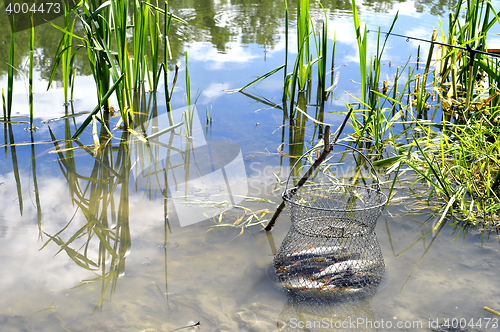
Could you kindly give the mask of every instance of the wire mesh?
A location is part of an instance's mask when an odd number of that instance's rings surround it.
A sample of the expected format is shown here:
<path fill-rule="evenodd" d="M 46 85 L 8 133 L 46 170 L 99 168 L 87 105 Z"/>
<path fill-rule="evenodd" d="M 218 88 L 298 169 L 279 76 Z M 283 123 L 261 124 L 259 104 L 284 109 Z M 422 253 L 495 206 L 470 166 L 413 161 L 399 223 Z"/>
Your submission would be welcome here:
<path fill-rule="evenodd" d="M 289 179 L 283 197 L 290 211 L 292 225 L 273 261 L 276 275 L 284 288 L 290 295 L 302 300 L 319 298 L 328 299 L 341 299 L 365 298 L 374 294 L 384 274 L 385 266 L 379 243 L 374 230 L 378 219 L 387 201 L 387 197 L 381 190 L 376 172 L 369 160 L 357 150 L 350 148 L 359 153 L 374 173 L 377 181 L 375 186 L 363 186 L 332 181 L 336 177 L 331 167 L 322 165 L 320 175 L 327 174 L 327 181 L 318 183 L 313 182 L 299 187 L 288 188 Z M 340 161 L 335 162 L 336 165 L 346 165 L 346 158 L 342 157 Z M 291 170 L 291 175 L 300 163 L 300 159 Z M 320 176 L 314 176 L 313 181 L 319 181 Z"/>
<path fill-rule="evenodd" d="M 338 298 L 362 298 L 373 295 L 384 274 L 385 266 L 381 250 L 375 233 L 361 230 L 353 233 L 349 236 L 339 237 L 326 237 L 314 235 L 305 235 L 292 226 L 284 240 L 273 261 L 276 275 L 285 290 L 291 295 L 303 300 L 319 297 Z"/>
<path fill-rule="evenodd" d="M 289 206 L 292 223 L 298 231 L 306 235 L 316 235 L 326 237 L 348 237 L 353 236 L 360 232 L 372 232 L 387 200 L 386 196 L 378 190 L 369 187 L 330 183 L 304 185 L 299 188 L 292 188 L 285 191 L 283 197 Z"/>

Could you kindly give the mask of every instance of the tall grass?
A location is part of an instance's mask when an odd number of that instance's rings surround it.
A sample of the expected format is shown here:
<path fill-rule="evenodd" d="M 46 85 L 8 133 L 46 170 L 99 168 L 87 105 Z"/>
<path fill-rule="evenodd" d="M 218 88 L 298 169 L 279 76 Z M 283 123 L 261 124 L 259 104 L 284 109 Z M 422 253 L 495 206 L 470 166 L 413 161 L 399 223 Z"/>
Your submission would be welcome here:
<path fill-rule="evenodd" d="M 430 185 L 430 190 L 424 199 L 435 208 L 438 217 L 435 229 L 450 216 L 469 225 L 486 224 L 500 224 L 500 168 L 498 134 L 498 109 L 500 69 L 498 63 L 481 54 L 475 54 L 475 50 L 486 50 L 488 31 L 500 23 L 497 13 L 489 2 L 483 1 L 476 2 L 464 0 L 459 2 L 454 13 L 450 15 L 450 23 L 446 34 L 441 27 L 441 38 L 443 43 L 463 48 L 467 47 L 467 51 L 441 45 L 441 52 L 434 53 L 434 44 L 431 43 L 425 68 L 422 75 L 414 75 L 414 69 L 408 68 L 408 80 L 402 90 L 386 98 L 401 110 L 401 122 L 405 129 L 391 140 L 383 142 L 384 147 L 387 143 L 394 149 L 395 154 L 377 162 L 378 166 L 388 166 L 388 172 L 395 173 L 392 188 L 399 175 L 403 163 L 409 166 L 415 173 L 414 183 L 422 181 Z M 443 117 L 439 120 L 432 115 L 428 120 L 427 115 L 429 92 L 427 92 L 427 77 L 433 65 L 440 78 L 434 77 L 433 89 L 440 92 L 442 97 L 433 108 L 440 108 Z M 411 110 L 415 104 L 417 111 L 415 118 Z M 465 21 L 459 20 L 461 13 L 465 13 Z M 437 35 L 434 31 L 431 41 L 437 40 Z M 439 54 L 437 62 L 433 58 L 434 54 Z M 411 93 L 410 85 L 414 85 L 415 89 Z M 407 99 L 407 105 L 403 103 L 403 98 Z"/>
<path fill-rule="evenodd" d="M 289 55 L 290 29 L 288 4 L 285 0 L 285 43 L 284 64 L 259 77 L 243 87 L 233 91 L 236 92 L 241 92 L 245 89 L 260 82 L 282 69 L 284 69 L 283 82 L 282 109 L 288 109 L 287 117 L 292 118 L 297 114 L 296 109 L 300 102 L 301 96 L 296 101 L 296 96 L 302 94 L 311 95 L 312 86 L 311 84 L 314 66 L 317 64 L 318 91 L 317 92 L 317 105 L 322 104 L 327 98 L 330 90 L 326 88 L 326 81 L 327 71 L 326 71 L 328 43 L 327 26 L 327 16 L 326 11 L 320 1 L 317 1 L 324 14 L 324 19 L 321 23 L 321 28 L 318 32 L 314 28 L 314 24 L 310 14 L 310 4 L 309 0 L 297 0 L 296 43 L 298 52 L 293 64 L 292 71 L 288 73 Z M 315 46 L 317 57 L 313 58 L 311 51 L 311 46 Z M 300 110 L 307 112 L 307 107 Z M 286 105 L 288 98 L 289 106 Z M 314 38 L 310 39 L 312 33 Z M 332 66 L 334 61 L 332 58 Z"/>
<path fill-rule="evenodd" d="M 53 68 L 49 79 L 48 88 L 49 89 L 55 77 L 57 70 L 60 64 L 65 103 L 67 106 L 72 98 L 73 86 L 72 82 L 74 79 L 76 72 L 73 65 L 76 54 L 76 51 L 82 46 L 79 46 L 73 54 L 73 37 L 75 25 L 77 21 L 76 17 L 72 16 L 74 13 L 74 9 L 70 5 L 70 0 L 65 0 L 63 3 L 64 17 L 64 30 L 59 44 L 57 49 Z"/>
<path fill-rule="evenodd" d="M 7 89 L 7 96 L 5 99 L 4 91 L 2 88 L 3 111 L 4 117 L 4 121 L 11 121 L 12 103 L 13 92 L 14 70 L 15 44 L 15 28 L 14 19 L 13 15 L 10 19 L 10 42 L 9 53 L 8 66 Z"/>
<path fill-rule="evenodd" d="M 297 75 L 299 90 L 304 92 L 307 81 L 310 77 L 311 72 L 311 63 L 312 59 L 310 58 L 309 45 L 310 29 L 309 27 L 311 18 L 310 17 L 310 7 L 309 0 L 297 0 L 297 45 L 298 49 L 297 60 L 298 75 Z"/>
<path fill-rule="evenodd" d="M 359 58 L 360 62 L 361 86 L 361 90 L 362 100 L 364 105 L 368 105 L 368 95 L 367 91 L 368 87 L 367 76 L 368 78 L 367 59 L 367 33 L 366 24 L 363 29 L 360 23 L 356 5 L 354 0 L 352 0 L 352 4 L 353 18 L 354 25 L 358 47 Z"/>
<path fill-rule="evenodd" d="M 71 56 L 72 38 L 76 38 L 83 42 L 97 89 L 98 107 L 92 112 L 73 136 L 77 138 L 91 121 L 92 117 L 99 113 L 98 119 L 102 124 L 106 125 L 103 112 L 108 112 L 110 107 L 108 98 L 111 94 L 115 94 L 117 98 L 122 124 L 125 129 L 131 128 L 134 120 L 134 110 L 133 91 L 138 89 L 145 80 L 149 81 L 150 90 L 156 91 L 162 68 L 165 75 L 165 82 L 168 83 L 166 64 L 159 65 L 160 37 L 160 14 L 166 15 L 166 34 L 172 18 L 184 23 L 186 22 L 168 13 L 166 5 L 164 10 L 148 2 L 135 0 L 131 2 L 114 0 L 109 1 L 97 0 L 80 2 L 73 10 L 77 18 L 83 26 L 84 37 L 76 36 L 73 32 L 75 22 L 70 20 L 70 12 L 69 7 L 65 7 L 65 24 L 64 28 L 56 27 L 65 33 L 60 44 L 60 49 L 55 62 L 62 62 L 63 77 L 66 97 L 71 75 L 71 63 L 74 55 Z M 165 55 L 169 40 L 165 38 Z M 127 21 L 132 16 L 132 25 Z"/>
<path fill-rule="evenodd" d="M 33 122 L 33 116 L 34 118 L 33 109 L 33 78 L 34 54 L 35 48 L 34 43 L 35 33 L 33 17 L 31 13 L 30 18 L 31 23 L 30 30 L 30 40 L 29 63 L 29 70 L 28 87 L 29 109 L 30 127 L 30 131 L 35 129 Z"/>

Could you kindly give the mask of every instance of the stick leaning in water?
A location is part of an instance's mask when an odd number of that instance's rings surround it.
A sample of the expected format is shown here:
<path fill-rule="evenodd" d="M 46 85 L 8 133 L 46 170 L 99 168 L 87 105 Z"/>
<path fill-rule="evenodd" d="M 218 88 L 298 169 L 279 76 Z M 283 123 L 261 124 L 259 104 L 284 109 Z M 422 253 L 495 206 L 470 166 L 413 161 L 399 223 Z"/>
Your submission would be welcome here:
<path fill-rule="evenodd" d="M 317 168 L 326 158 L 332 149 L 334 145 L 337 141 L 345 126 L 353 110 L 350 108 L 344 120 L 335 133 L 333 139 L 331 143 L 329 143 L 329 134 L 330 126 L 325 126 L 324 140 L 325 144 L 324 149 L 320 155 L 311 166 L 308 170 L 299 181 L 295 187 L 290 191 L 290 195 L 293 196 L 301 186 L 305 185 L 304 184 Z M 283 200 L 275 212 L 271 219 L 265 228 L 265 231 L 270 231 L 274 225 L 279 215 L 285 206 L 285 202 Z"/>

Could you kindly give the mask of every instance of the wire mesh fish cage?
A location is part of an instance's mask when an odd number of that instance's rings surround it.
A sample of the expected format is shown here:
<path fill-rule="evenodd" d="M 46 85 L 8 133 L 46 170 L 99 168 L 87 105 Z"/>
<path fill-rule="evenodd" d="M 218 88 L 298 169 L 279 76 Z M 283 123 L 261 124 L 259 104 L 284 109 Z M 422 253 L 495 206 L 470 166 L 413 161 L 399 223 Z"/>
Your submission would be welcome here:
<path fill-rule="evenodd" d="M 385 271 L 385 266 L 379 243 L 374 230 L 378 219 L 387 201 L 387 197 L 381 190 L 379 177 L 369 159 L 358 150 L 343 144 L 335 143 L 359 154 L 375 175 L 376 182 L 373 186 L 346 184 L 346 177 L 340 181 L 338 177 L 333 180 L 332 174 L 322 177 L 328 181 L 317 183 L 320 176 L 315 176 L 312 183 L 288 188 L 291 176 L 288 179 L 283 198 L 289 208 L 292 225 L 273 261 L 276 274 L 285 290 L 300 296 L 311 296 L 326 295 L 330 297 L 340 296 L 361 297 L 373 295 Z M 302 155 L 301 160 L 307 154 L 320 147 L 316 147 Z M 319 171 L 325 176 L 325 170 L 332 170 L 326 167 Z M 300 161 L 300 158 L 291 170 L 291 175 Z"/>
<path fill-rule="evenodd" d="M 375 232 L 359 233 L 349 237 L 325 237 L 306 235 L 299 232 L 292 226 L 275 257 L 273 262 L 277 278 L 285 290 L 299 299 L 305 300 L 311 297 L 325 296 L 333 299 L 338 296 L 352 299 L 369 297 L 374 295 L 385 271 L 385 266 L 381 250 Z"/>

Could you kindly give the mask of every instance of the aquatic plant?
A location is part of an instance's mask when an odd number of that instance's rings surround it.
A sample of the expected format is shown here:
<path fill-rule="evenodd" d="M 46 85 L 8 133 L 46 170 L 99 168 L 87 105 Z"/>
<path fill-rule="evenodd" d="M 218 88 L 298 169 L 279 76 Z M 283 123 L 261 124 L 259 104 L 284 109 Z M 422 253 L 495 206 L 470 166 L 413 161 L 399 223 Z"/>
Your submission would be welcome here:
<path fill-rule="evenodd" d="M 275 68 L 254 80 L 241 88 L 233 90 L 233 92 L 241 92 L 245 89 L 262 81 L 284 68 L 282 101 L 285 105 L 288 97 L 289 101 L 289 106 L 282 106 L 289 109 L 288 117 L 294 118 L 300 97 L 296 101 L 296 95 L 301 93 L 310 94 L 313 71 L 313 67 L 317 64 L 318 89 L 317 94 L 317 104 L 321 104 L 325 101 L 330 90 L 326 88 L 326 82 L 327 70 L 326 72 L 328 38 L 327 33 L 327 17 L 325 9 L 319 0 L 317 2 L 322 9 L 325 17 L 321 24 L 322 30 L 317 32 L 314 28 L 314 23 L 310 15 L 310 4 L 309 0 L 297 0 L 297 20 L 296 25 L 297 29 L 296 38 L 298 52 L 294 62 L 292 71 L 288 73 L 290 26 L 289 25 L 289 11 L 287 2 L 285 0 L 285 41 L 284 64 Z M 311 45 L 311 33 L 314 37 L 314 46 L 316 50 L 317 57 L 313 59 L 310 49 Z M 307 113 L 307 108 L 302 107 L 302 110 Z"/>
<path fill-rule="evenodd" d="M 7 97 L 5 98 L 4 90 L 2 88 L 3 113 L 4 117 L 4 121 L 11 121 L 12 103 L 13 90 L 14 70 L 14 66 L 15 44 L 15 27 L 14 20 L 13 16 L 10 20 L 10 42 L 9 53 L 8 66 L 7 89 Z"/>
<path fill-rule="evenodd" d="M 500 175 L 497 140 L 498 108 L 500 92 L 498 63 L 490 58 L 496 54 L 486 54 L 486 40 L 488 31 L 500 21 L 498 15 L 488 1 L 473 2 L 464 0 L 458 3 L 455 13 L 451 14 L 448 34 L 444 33 L 441 26 L 441 42 L 436 30 L 428 41 L 429 49 L 423 70 L 413 67 L 409 66 L 410 58 L 404 67 L 397 69 L 391 90 L 386 81 L 381 92 L 378 87 L 380 74 L 380 58 L 395 21 L 386 35 L 384 42 L 380 48 L 380 29 L 377 40 L 377 54 L 367 67 L 367 32 L 359 21 L 354 1 L 352 2 L 354 22 L 360 58 L 361 86 L 361 97 L 351 95 L 358 100 L 360 108 L 350 121 L 355 133 L 349 138 L 353 142 L 386 157 L 376 162 L 378 166 L 388 167 L 388 174 L 395 174 L 390 189 L 391 193 L 404 163 L 416 172 L 415 182 L 422 180 L 430 185 L 427 201 L 435 195 L 444 202 L 438 206 L 439 224 L 450 214 L 471 224 L 492 222 L 498 223 Z M 466 20 L 464 24 L 458 18 L 461 12 L 465 12 Z M 404 71 L 409 76 L 405 83 L 400 81 Z M 435 104 L 431 105 L 431 95 Z M 428 78 L 434 73 L 433 79 Z M 387 102 L 390 106 L 384 107 Z"/>
<path fill-rule="evenodd" d="M 71 17 L 75 9 L 70 7 L 70 2 L 67 0 L 63 2 L 64 18 L 64 30 L 62 33 L 62 37 L 58 46 L 56 53 L 54 64 L 49 80 L 47 89 L 49 89 L 55 77 L 59 64 L 61 68 L 63 88 L 64 92 L 65 104 L 68 105 L 73 95 L 73 82 L 76 72 L 73 66 L 76 53 L 83 46 L 79 46 L 75 52 L 72 52 L 73 46 L 73 39 L 75 24 L 77 20 L 76 16 Z"/>
<path fill-rule="evenodd" d="M 71 55 L 73 37 L 83 42 L 97 89 L 98 105 L 91 113 L 72 137 L 77 138 L 89 124 L 93 116 L 100 112 L 97 119 L 102 125 L 109 126 L 105 122 L 103 112 L 109 112 L 110 107 L 108 99 L 112 94 L 116 95 L 122 123 L 125 129 L 131 128 L 134 117 L 134 111 L 133 90 L 138 90 L 142 82 L 147 79 L 151 90 L 156 91 L 161 71 L 166 75 L 166 64 L 159 65 L 160 37 L 160 23 L 159 14 L 167 15 L 164 32 L 168 34 L 171 18 L 187 23 L 177 17 L 158 7 L 149 2 L 133 1 L 130 7 L 129 2 L 92 0 L 81 2 L 70 10 L 67 2 L 65 9 L 65 27 L 56 27 L 64 33 L 59 48 L 51 78 L 52 82 L 58 62 L 62 62 L 63 84 L 65 88 L 65 100 L 68 101 L 67 90 L 70 84 L 72 71 L 71 66 L 75 54 Z M 82 23 L 84 33 L 82 38 L 72 33 L 76 22 L 70 20 L 70 13 L 75 13 L 77 19 Z M 165 54 L 168 47 L 168 41 L 165 36 Z M 128 18 L 132 16 L 132 26 L 128 22 Z M 129 32 L 133 37 L 129 44 Z M 164 89 L 168 89 L 167 83 Z"/>
<path fill-rule="evenodd" d="M 35 49 L 34 42 L 35 33 L 34 32 L 34 25 L 33 16 L 31 13 L 30 18 L 30 38 L 29 61 L 29 65 L 28 92 L 29 106 L 30 130 L 35 130 L 33 122 L 33 115 L 34 117 L 33 110 L 33 72 L 34 60 L 33 58 Z"/>

